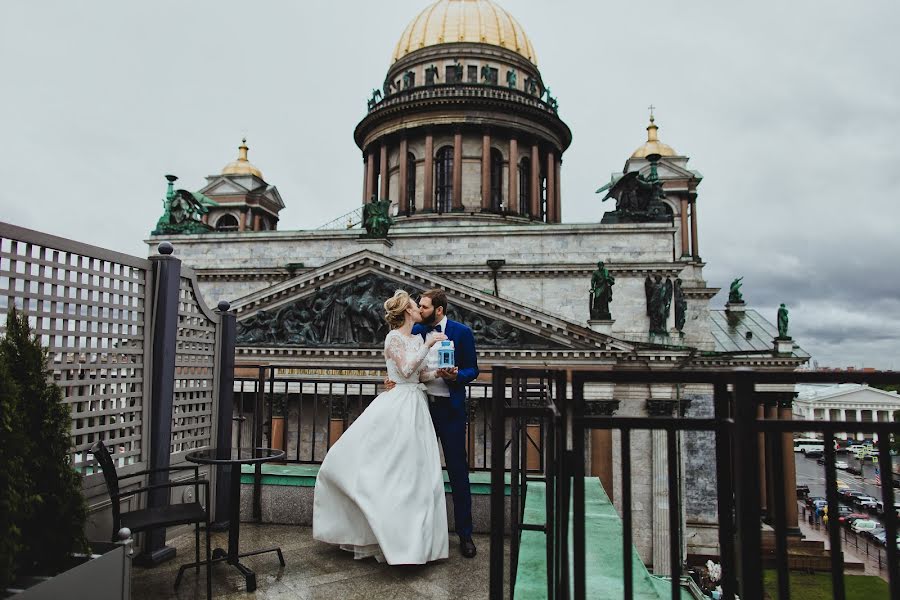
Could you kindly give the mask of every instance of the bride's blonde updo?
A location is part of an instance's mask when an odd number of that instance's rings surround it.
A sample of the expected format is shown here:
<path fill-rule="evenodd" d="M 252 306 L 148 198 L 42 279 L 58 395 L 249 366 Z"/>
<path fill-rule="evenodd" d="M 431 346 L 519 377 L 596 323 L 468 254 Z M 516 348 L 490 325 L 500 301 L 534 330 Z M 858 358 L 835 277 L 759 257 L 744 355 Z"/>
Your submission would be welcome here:
<path fill-rule="evenodd" d="M 409 293 L 403 290 L 397 290 L 391 298 L 384 302 L 385 316 L 385 320 L 392 329 L 398 328 L 404 324 L 405 320 L 405 312 L 410 303 L 410 297 Z"/>

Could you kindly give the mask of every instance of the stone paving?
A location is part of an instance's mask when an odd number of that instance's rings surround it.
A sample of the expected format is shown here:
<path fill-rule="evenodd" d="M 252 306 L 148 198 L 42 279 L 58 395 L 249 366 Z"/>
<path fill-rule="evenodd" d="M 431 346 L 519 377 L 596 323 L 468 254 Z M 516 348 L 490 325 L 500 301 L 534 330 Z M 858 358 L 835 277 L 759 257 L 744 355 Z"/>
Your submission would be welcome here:
<path fill-rule="evenodd" d="M 251 598 L 289 600 L 342 599 L 391 600 L 426 599 L 480 600 L 488 598 L 489 580 L 489 535 L 473 535 L 479 554 L 473 559 L 465 559 L 459 554 L 457 538 L 451 533 L 449 559 L 421 566 L 391 566 L 377 563 L 374 559 L 355 561 L 350 554 L 330 545 L 312 539 L 311 528 L 302 526 L 260 525 L 246 523 L 241 526 L 241 549 L 248 550 L 278 545 L 282 548 L 287 566 L 281 567 L 274 552 L 241 560 L 257 573 L 257 591 L 250 593 L 246 592 L 244 580 L 235 568 L 220 563 L 213 567 L 213 598 L 233 600 Z M 193 570 L 187 571 L 178 590 L 173 587 L 178 568 L 181 564 L 192 561 L 194 550 L 194 537 L 192 532 L 176 538 L 172 543 L 177 549 L 177 558 L 153 569 L 133 567 L 132 594 L 134 600 L 205 599 L 205 573 L 202 568 L 198 576 Z M 215 533 L 213 537 L 213 547 L 227 547 L 227 533 Z M 507 543 L 505 565 L 509 564 Z"/>

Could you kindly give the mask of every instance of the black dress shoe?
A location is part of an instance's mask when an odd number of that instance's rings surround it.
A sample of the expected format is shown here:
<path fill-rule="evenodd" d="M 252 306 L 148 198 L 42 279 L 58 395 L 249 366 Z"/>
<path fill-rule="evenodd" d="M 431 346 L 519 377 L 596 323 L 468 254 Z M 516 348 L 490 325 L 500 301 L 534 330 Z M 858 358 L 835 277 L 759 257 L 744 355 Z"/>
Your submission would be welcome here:
<path fill-rule="evenodd" d="M 477 551 L 476 547 L 474 543 L 470 537 L 464 538 L 460 537 L 460 551 L 463 557 L 468 558 L 472 558 L 476 556 Z"/>

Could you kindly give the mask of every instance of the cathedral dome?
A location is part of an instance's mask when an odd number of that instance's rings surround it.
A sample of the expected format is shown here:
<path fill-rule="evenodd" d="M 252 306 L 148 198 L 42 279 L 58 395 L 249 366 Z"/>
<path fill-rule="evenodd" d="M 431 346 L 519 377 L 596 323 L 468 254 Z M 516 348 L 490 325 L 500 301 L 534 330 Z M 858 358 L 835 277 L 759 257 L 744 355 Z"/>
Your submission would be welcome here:
<path fill-rule="evenodd" d="M 657 154 L 663 157 L 678 156 L 677 152 L 671 147 L 659 141 L 657 136 L 658 128 L 655 124 L 655 119 L 651 114 L 650 123 L 647 128 L 648 138 L 645 143 L 633 152 L 630 158 L 645 158 L 649 155 L 653 154 Z"/>
<path fill-rule="evenodd" d="M 244 138 L 239 149 L 239 157 L 225 166 L 222 171 L 222 175 L 253 175 L 263 180 L 263 175 L 259 169 L 249 162 L 248 157 L 248 148 L 246 144 L 246 138 Z"/>
<path fill-rule="evenodd" d="M 423 10 L 406 28 L 397 43 L 392 59 L 392 63 L 419 49 L 440 44 L 468 42 L 495 45 L 517 53 L 536 65 L 537 61 L 533 47 L 520 24 L 505 10 L 490 0 L 439 0 Z"/>

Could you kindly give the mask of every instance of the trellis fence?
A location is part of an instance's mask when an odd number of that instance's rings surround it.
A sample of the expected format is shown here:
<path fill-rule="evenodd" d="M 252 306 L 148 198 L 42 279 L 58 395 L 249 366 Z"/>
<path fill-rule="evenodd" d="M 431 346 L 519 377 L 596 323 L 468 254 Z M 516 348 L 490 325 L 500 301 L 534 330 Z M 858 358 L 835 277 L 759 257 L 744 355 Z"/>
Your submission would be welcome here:
<path fill-rule="evenodd" d="M 120 474 L 178 464 L 189 450 L 216 445 L 230 447 L 230 420 L 221 429 L 217 422 L 220 402 L 227 402 L 226 416 L 230 419 L 234 353 L 234 318 L 225 302 L 212 311 L 200 296 L 195 273 L 173 256 L 171 244 L 160 244 L 158 255 L 143 259 L 0 222 L 0 333 L 4 332 L 7 315 L 13 306 L 23 313 L 50 352 L 49 368 L 53 379 L 60 385 L 72 416 L 70 463 L 84 475 L 85 493 L 93 513 L 102 513 L 108 496 L 89 448 L 101 439 L 115 455 Z M 145 550 L 162 548 L 163 540 L 148 540 Z M 98 528 L 106 527 L 104 518 L 92 518 Z M 166 498 L 150 498 L 151 505 Z M 219 432 L 228 439 L 216 440 Z M 108 530 L 97 534 L 107 538 Z"/>

